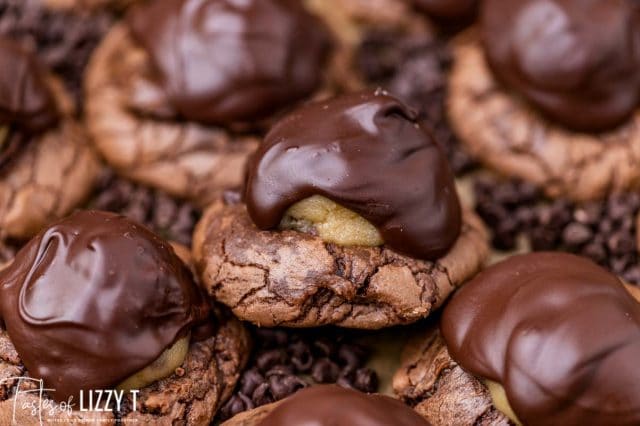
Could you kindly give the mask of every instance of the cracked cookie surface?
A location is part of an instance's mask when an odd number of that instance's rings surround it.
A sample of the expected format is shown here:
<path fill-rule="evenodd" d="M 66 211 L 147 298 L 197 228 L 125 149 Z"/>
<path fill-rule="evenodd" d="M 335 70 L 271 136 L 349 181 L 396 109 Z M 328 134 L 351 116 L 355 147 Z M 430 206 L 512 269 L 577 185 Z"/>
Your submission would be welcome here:
<path fill-rule="evenodd" d="M 551 197 L 566 196 L 575 200 L 597 199 L 615 191 L 634 189 L 640 187 L 640 113 L 638 112 L 624 125 L 615 130 L 600 134 L 579 133 L 570 131 L 547 120 L 521 99 L 504 89 L 496 80 L 488 68 L 480 43 L 475 33 L 469 32 L 461 36 L 453 45 L 454 64 L 449 83 L 448 110 L 452 125 L 470 153 L 488 166 L 505 175 L 521 178 L 539 186 Z"/>
<path fill-rule="evenodd" d="M 78 124 L 73 117 L 74 109 L 71 101 L 58 81 L 51 79 L 50 84 L 61 114 L 60 124 L 38 136 L 33 137 L 0 174 L 0 238 L 27 239 L 36 233 L 48 223 L 67 214 L 82 203 L 89 195 L 99 172 L 99 164 L 96 156 L 88 141 L 88 137 L 83 127 Z"/>
<path fill-rule="evenodd" d="M 465 213 L 461 235 L 448 254 L 434 262 L 413 259 L 395 252 L 386 247 L 342 247 L 324 242 L 316 236 L 295 231 L 261 231 L 256 228 L 246 211 L 245 204 L 228 204 L 218 201 L 210 206 L 196 228 L 194 239 L 194 258 L 202 283 L 209 295 L 230 307 L 237 317 L 262 326 L 310 327 L 330 324 L 352 328 L 375 329 L 414 322 L 427 316 L 442 304 L 451 292 L 478 271 L 488 254 L 488 247 L 486 231 L 477 217 L 469 212 Z"/>
<path fill-rule="evenodd" d="M 44 423 L 49 421 L 58 423 L 62 420 L 90 423 L 94 421 L 103 424 L 120 424 L 124 422 L 169 425 L 177 424 L 200 425 L 209 425 L 221 404 L 231 395 L 240 372 L 246 361 L 249 351 L 248 334 L 240 322 L 223 309 L 215 307 L 214 312 L 219 325 L 214 336 L 199 342 L 192 342 L 184 362 L 172 375 L 140 390 L 137 399 L 137 410 L 133 411 L 133 402 L 130 396 L 126 397 L 121 410 L 101 413 L 73 411 L 69 413 L 60 410 L 60 406 L 47 398 L 46 402 L 58 408 L 53 415 L 43 409 Z M 0 424 L 11 424 L 16 393 L 17 377 L 28 375 L 5 329 L 0 327 Z M 26 410 L 17 409 L 15 412 L 17 424 L 26 425 L 36 425 L 40 424 L 37 416 Z M 37 394 L 20 393 L 17 397 L 18 404 L 28 403 L 39 404 Z M 20 388 L 21 392 L 37 389 L 36 383 L 24 381 Z"/>
<path fill-rule="evenodd" d="M 450 357 L 443 339 L 437 326 L 431 326 L 426 333 L 411 340 L 405 347 L 400 368 L 396 373 L 393 380 L 394 392 L 426 419 L 435 425 L 494 426 L 512 424 L 507 417 L 495 408 L 489 391 L 482 382 L 466 372 Z"/>
<path fill-rule="evenodd" d="M 121 23 L 114 26 L 97 49 L 88 67 L 85 81 L 87 124 L 98 150 L 118 173 L 135 181 L 161 189 L 173 195 L 189 199 L 203 206 L 223 189 L 237 187 L 242 183 L 245 160 L 258 145 L 257 138 L 250 136 L 236 136 L 221 128 L 200 125 L 194 122 L 176 121 L 141 114 L 140 109 L 147 109 L 154 113 L 171 115 L 172 108 L 162 91 L 150 77 L 150 60 L 143 48 L 134 42 L 126 25 Z"/>

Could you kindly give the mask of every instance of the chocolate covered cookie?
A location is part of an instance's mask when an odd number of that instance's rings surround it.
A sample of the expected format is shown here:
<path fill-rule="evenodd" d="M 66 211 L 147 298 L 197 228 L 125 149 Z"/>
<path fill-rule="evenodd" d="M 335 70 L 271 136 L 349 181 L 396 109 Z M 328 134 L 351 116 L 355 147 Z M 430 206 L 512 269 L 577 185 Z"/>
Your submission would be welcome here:
<path fill-rule="evenodd" d="M 75 120 L 73 103 L 66 94 L 61 84 L 41 65 L 36 57 L 18 44 L 6 38 L 0 39 L 0 238 L 26 239 L 37 232 L 50 221 L 65 215 L 84 201 L 89 194 L 98 171 L 98 163 L 84 130 Z"/>
<path fill-rule="evenodd" d="M 243 202 L 221 199 L 210 206 L 197 226 L 194 238 L 194 255 L 203 283 L 211 296 L 232 308 L 236 316 L 260 325 L 306 327 L 330 324 L 358 328 L 377 328 L 412 322 L 427 316 L 442 303 L 453 290 L 478 270 L 488 253 L 485 230 L 474 215 L 461 209 L 452 175 L 442 149 L 419 124 L 413 111 L 387 93 L 367 91 L 307 105 L 294 111 L 274 126 L 249 164 Z"/>
<path fill-rule="evenodd" d="M 552 197 L 564 195 L 576 200 L 595 199 L 620 190 L 637 188 L 640 177 L 637 158 L 640 148 L 637 126 L 637 110 L 640 93 L 640 25 L 640 10 L 636 2 L 625 0 L 584 2 L 579 0 L 531 0 L 515 2 L 499 0 L 489 0 L 481 8 L 479 29 L 462 37 L 454 47 L 455 64 L 450 79 L 449 112 L 454 128 L 471 153 L 497 172 L 527 180 L 541 187 Z"/>
<path fill-rule="evenodd" d="M 224 189 L 241 185 L 246 158 L 257 147 L 259 130 L 280 111 L 309 98 L 322 89 L 327 77 L 322 70 L 330 52 L 331 36 L 324 24 L 297 1 L 285 0 L 252 1 L 239 3 L 225 0 L 156 0 L 132 8 L 125 21 L 114 26 L 94 55 L 86 74 L 87 123 L 98 149 L 113 168 L 121 175 L 204 205 Z"/>
<path fill-rule="evenodd" d="M 403 365 L 394 378 L 394 389 L 401 398 L 413 404 L 418 412 L 434 424 L 528 424 L 630 425 L 638 423 L 640 416 L 640 402 L 634 390 L 639 384 L 636 361 L 640 348 L 640 299 L 637 288 L 625 287 L 617 277 L 584 258 L 568 254 L 546 252 L 512 257 L 487 269 L 462 288 L 444 308 L 439 331 L 435 326 L 407 347 Z"/>
<path fill-rule="evenodd" d="M 222 424 L 226 426 L 274 426 L 304 424 L 311 424 L 319 426 L 385 426 L 389 425 L 406 426 L 426 426 L 430 424 L 419 416 L 407 406 L 396 400 L 387 396 L 371 394 L 366 394 L 332 385 L 322 385 L 305 389 L 282 401 L 258 408 L 238 415 Z"/>
<path fill-rule="evenodd" d="M 218 408 L 230 395 L 248 354 L 248 337 L 241 324 L 218 306 L 209 304 L 193 279 L 189 270 L 170 245 L 142 226 L 114 214 L 95 211 L 81 211 L 54 224 L 30 241 L 0 273 L 0 315 L 2 319 L 0 354 L 0 376 L 4 378 L 0 395 L 0 419 L 19 418 L 18 424 L 38 424 L 39 415 L 51 422 L 69 417 L 85 421 L 95 415 L 112 425 L 118 422 L 209 424 Z M 35 413 L 27 407 L 38 402 L 38 394 L 33 392 L 40 385 L 44 391 L 39 404 L 52 408 Z M 110 405 L 99 399 L 97 391 L 118 392 L 119 400 L 112 400 Z"/>

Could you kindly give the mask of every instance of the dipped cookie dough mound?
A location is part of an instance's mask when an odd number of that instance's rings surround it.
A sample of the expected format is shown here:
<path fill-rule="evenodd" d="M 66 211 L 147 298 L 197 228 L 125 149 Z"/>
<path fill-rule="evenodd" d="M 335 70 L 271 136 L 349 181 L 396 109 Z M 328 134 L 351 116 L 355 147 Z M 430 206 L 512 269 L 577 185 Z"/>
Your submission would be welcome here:
<path fill-rule="evenodd" d="M 323 426 L 428 426 L 430 424 L 401 402 L 387 396 L 372 394 L 365 394 L 333 385 L 321 385 L 305 389 L 282 401 L 258 408 L 238 415 L 223 424 L 225 426 L 274 426 L 304 424 Z"/>
<path fill-rule="evenodd" d="M 85 88 L 87 93 L 87 123 L 99 151 L 118 173 L 133 180 L 191 200 L 203 207 L 225 189 L 239 187 L 242 183 L 245 162 L 258 143 L 256 136 L 268 121 L 283 110 L 312 96 L 322 88 L 325 80 L 323 69 L 331 47 L 331 36 L 323 23 L 295 0 L 254 0 L 239 3 L 227 0 L 154 0 L 132 8 L 123 23 L 115 25 L 95 52 L 87 71 Z"/>
<path fill-rule="evenodd" d="M 249 164 L 244 202 L 217 201 L 209 207 L 196 228 L 194 239 L 194 257 L 204 286 L 213 298 L 229 306 L 238 317 L 263 326 L 308 327 L 331 324 L 347 327 L 374 329 L 413 322 L 428 315 L 439 306 L 455 288 L 479 270 L 488 253 L 486 232 L 474 214 L 461 211 L 452 176 L 441 149 L 418 124 L 412 111 L 397 100 L 381 92 L 363 92 L 301 107 L 275 125 Z"/>
<path fill-rule="evenodd" d="M 479 30 L 462 36 L 454 46 L 454 66 L 451 74 L 448 107 L 452 125 L 470 153 L 497 172 L 531 182 L 542 188 L 551 197 L 566 196 L 575 200 L 596 199 L 617 191 L 638 188 L 640 181 L 640 139 L 638 105 L 640 94 L 640 44 L 634 41 L 640 39 L 640 14 L 636 3 L 628 0 L 599 0 L 587 4 L 579 0 L 523 1 L 490 0 L 482 4 Z"/>
<path fill-rule="evenodd" d="M 1 376 L 5 377 L 0 398 L 0 418 L 10 419 L 15 414 L 22 424 L 38 424 L 38 413 L 26 408 L 29 402 L 38 402 L 38 394 L 26 393 L 41 380 L 45 393 L 41 403 L 53 408 L 46 413 L 48 423 L 68 417 L 85 421 L 97 416 L 108 424 L 125 421 L 151 423 L 209 425 L 219 407 L 231 394 L 249 351 L 248 336 L 241 324 L 218 306 L 212 306 L 206 301 L 188 269 L 170 245 L 145 228 L 121 216 L 97 211 L 82 211 L 54 224 L 29 242 L 0 273 L 0 313 L 3 322 L 0 336 Z M 115 390 L 125 394 L 121 402 L 98 406 L 101 410 L 82 410 L 100 404 L 95 390 Z"/>
<path fill-rule="evenodd" d="M 90 193 L 99 168 L 97 159 L 89 144 L 84 130 L 74 119 L 74 107 L 60 83 L 49 74 L 33 55 L 16 43 L 6 38 L 0 39 L 0 238 L 27 239 L 36 233 L 49 222 L 63 216 L 83 202 Z"/>
<path fill-rule="evenodd" d="M 587 259 L 568 254 L 548 252 L 516 256 L 493 266 L 481 273 L 455 295 L 444 310 L 439 330 L 433 327 L 406 348 L 404 360 L 394 379 L 394 391 L 428 420 L 436 424 L 482 425 L 503 424 L 633 425 L 640 421 L 640 400 L 637 392 L 639 371 L 636 362 L 640 348 L 640 295 L 635 287 L 625 287 L 618 278 Z"/>

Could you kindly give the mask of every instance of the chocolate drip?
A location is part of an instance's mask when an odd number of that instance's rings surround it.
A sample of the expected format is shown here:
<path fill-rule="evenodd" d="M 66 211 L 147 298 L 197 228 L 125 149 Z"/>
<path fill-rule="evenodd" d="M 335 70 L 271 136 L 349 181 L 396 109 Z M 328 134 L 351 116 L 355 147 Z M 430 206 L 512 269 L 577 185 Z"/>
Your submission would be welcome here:
<path fill-rule="evenodd" d="M 415 113 L 396 99 L 381 93 L 363 92 L 305 106 L 297 109 L 274 126 L 253 158 L 249 167 L 245 198 L 249 213 L 257 226 L 263 229 L 276 228 L 288 207 L 312 195 L 322 195 L 358 213 L 376 226 L 387 244 L 397 250 L 417 258 L 434 259 L 446 253 L 458 237 L 461 226 L 461 211 L 452 175 L 442 149 L 417 122 Z"/>
<path fill-rule="evenodd" d="M 53 225 L 33 239 L 19 252 L 11 265 L 0 273 L 0 312 L 9 335 L 30 375 L 43 380 L 46 387 L 55 389 L 49 396 L 58 401 L 66 401 L 70 396 L 77 402 L 81 390 L 104 389 L 111 388 L 148 365 L 194 326 L 206 321 L 209 307 L 185 266 L 167 243 L 145 228 L 117 214 L 83 210 Z"/>
<path fill-rule="evenodd" d="M 482 31 L 487 58 L 498 78 L 517 91 L 551 118 L 568 127 L 584 131 L 604 131 L 622 123 L 635 111 L 640 95 L 640 3 L 633 0 L 489 0 L 483 3 L 481 14 Z"/>
<path fill-rule="evenodd" d="M 458 292 L 444 310 L 441 326 L 450 354 L 462 367 L 473 374 L 502 384 L 510 404 L 520 420 L 526 425 L 640 425 L 640 370 L 637 363 L 640 358 L 640 305 L 627 291 L 616 276 L 584 258 L 562 253 L 537 253 L 513 257 L 485 270 Z"/>
<path fill-rule="evenodd" d="M 184 118 L 209 124 L 225 125 L 265 118 L 289 104 L 304 98 L 313 92 L 321 82 L 323 65 L 331 45 L 329 32 L 320 20 L 306 11 L 299 0 L 247 0 L 242 2 L 227 0 L 155 0 L 134 9 L 128 18 L 129 26 L 134 36 L 149 53 L 172 104 Z"/>
<path fill-rule="evenodd" d="M 386 396 L 366 394 L 333 385 L 319 385 L 302 390 L 282 402 L 263 420 L 258 425 L 263 426 L 300 425 L 330 426 L 426 426 L 430 424 L 410 408 L 399 401 Z"/>
<path fill-rule="evenodd" d="M 0 141 L 0 167 L 5 164 L 18 152 L 20 147 L 28 140 L 31 135 L 41 132 L 55 125 L 58 119 L 58 115 L 55 101 L 45 81 L 45 72 L 34 56 L 19 45 L 9 39 L 0 37 L 0 127 L 5 127 L 4 141 Z"/>

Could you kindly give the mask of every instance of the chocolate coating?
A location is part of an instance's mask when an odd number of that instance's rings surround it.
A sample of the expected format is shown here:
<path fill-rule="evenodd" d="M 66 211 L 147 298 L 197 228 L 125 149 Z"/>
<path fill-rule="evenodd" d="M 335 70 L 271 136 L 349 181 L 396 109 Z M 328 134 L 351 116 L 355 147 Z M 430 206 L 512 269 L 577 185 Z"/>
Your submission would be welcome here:
<path fill-rule="evenodd" d="M 570 128 L 583 131 L 604 131 L 622 123 L 635 111 L 640 95 L 640 3 L 633 0 L 486 0 L 481 9 L 481 23 L 485 49 L 490 65 L 499 79 L 517 91 L 549 117 Z"/>
<path fill-rule="evenodd" d="M 20 145 L 31 135 L 42 131 L 56 124 L 58 117 L 55 101 L 45 81 L 45 73 L 35 56 L 25 50 L 21 46 L 7 38 L 0 38 L 0 126 L 8 126 L 10 130 L 8 138 L 0 147 L 0 166 L 8 161 L 11 156 L 15 154 Z"/>
<path fill-rule="evenodd" d="M 386 396 L 367 394 L 333 385 L 320 385 L 301 390 L 281 403 L 261 422 L 258 426 L 281 426 L 286 425 L 331 426 L 426 426 L 430 424 L 410 408 L 399 401 Z"/>
<path fill-rule="evenodd" d="M 617 277 L 587 259 L 563 253 L 538 253 L 512 257 L 487 269 L 466 285 L 454 296 L 443 312 L 441 328 L 451 356 L 466 370 L 475 375 L 501 383 L 505 389 L 508 400 L 519 419 L 526 425 L 627 425 L 640 424 L 640 309 L 640 305 L 626 290 Z"/>
<path fill-rule="evenodd" d="M 10 337 L 31 376 L 43 379 L 45 387 L 56 389 L 50 395 L 54 400 L 63 401 L 70 397 L 77 402 L 80 390 L 103 389 L 111 388 L 157 359 L 160 354 L 194 326 L 203 322 L 208 314 L 208 306 L 185 266 L 167 243 L 145 228 L 121 216 L 99 211 L 82 211 L 56 223 L 31 240 L 17 255 L 11 266 L 0 273 L 0 312 Z"/>
<path fill-rule="evenodd" d="M 417 258 L 434 259 L 446 253 L 458 237 L 461 226 L 461 210 L 452 175 L 442 149 L 417 122 L 415 113 L 396 99 L 382 93 L 364 92 L 302 106 L 277 123 L 268 134 L 249 164 L 245 198 L 250 216 L 260 229 L 275 229 L 289 206 L 313 195 L 322 195 L 358 213 L 378 228 L 386 244 L 399 251 Z"/>
<path fill-rule="evenodd" d="M 287 105 L 311 94 L 321 83 L 323 65 L 331 45 L 329 32 L 320 20 L 306 11 L 299 0 L 156 0 L 133 10 L 128 20 L 133 36 L 145 47 L 157 69 L 172 104 L 184 118 L 209 124 L 225 125 L 265 118 Z"/>
<path fill-rule="evenodd" d="M 413 0 L 413 2 L 418 8 L 434 18 L 449 21 L 457 21 L 466 20 L 470 18 L 475 14 L 477 7 L 478 0 Z"/>

